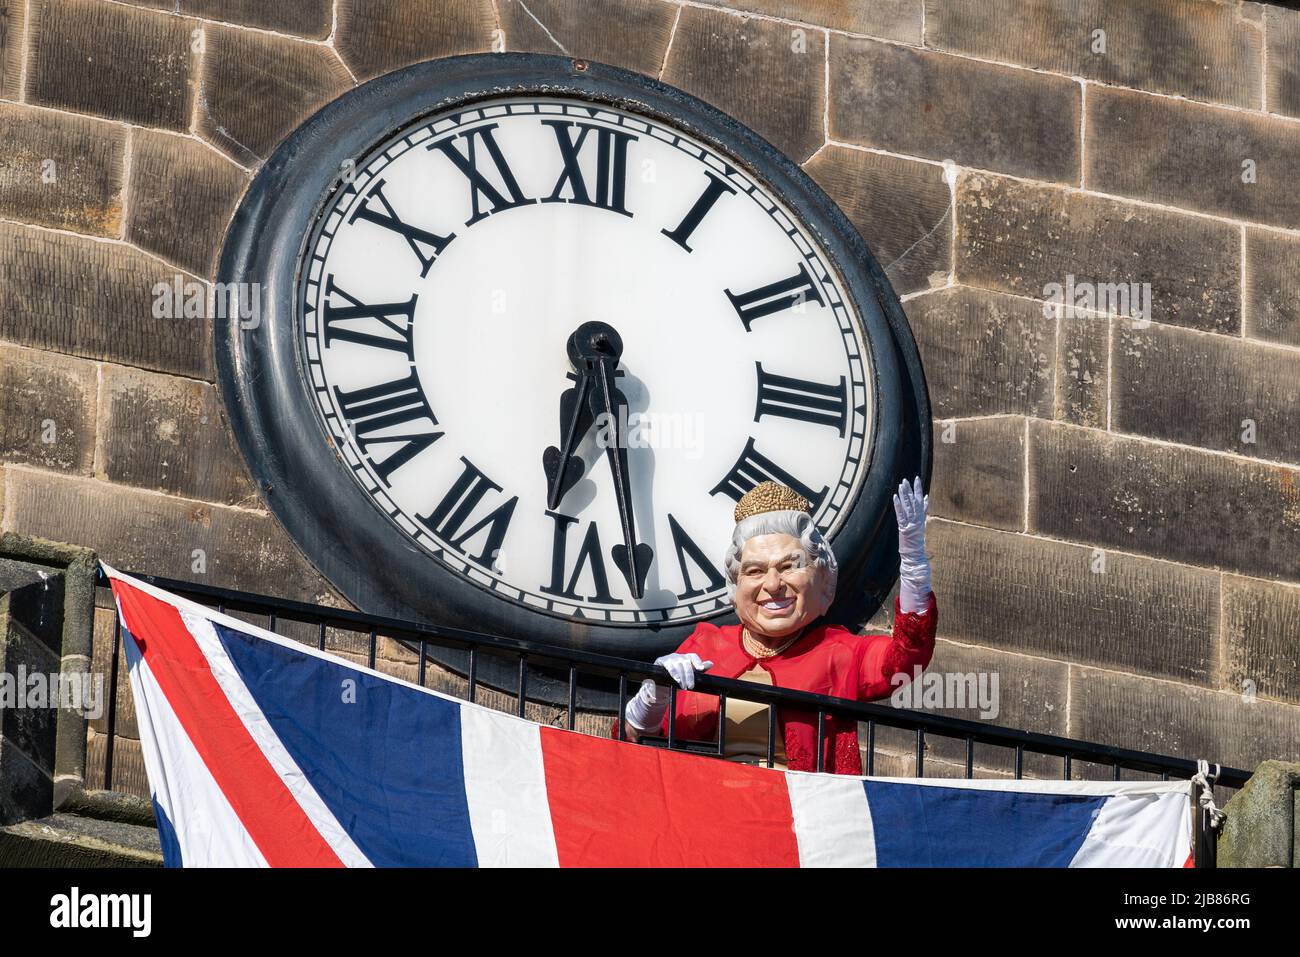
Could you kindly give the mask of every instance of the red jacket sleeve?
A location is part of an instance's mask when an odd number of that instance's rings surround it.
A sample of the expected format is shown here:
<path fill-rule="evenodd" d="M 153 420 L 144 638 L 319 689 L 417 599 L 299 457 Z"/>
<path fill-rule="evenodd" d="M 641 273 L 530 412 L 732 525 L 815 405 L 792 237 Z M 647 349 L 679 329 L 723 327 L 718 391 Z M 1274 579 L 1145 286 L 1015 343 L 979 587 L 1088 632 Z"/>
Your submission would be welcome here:
<path fill-rule="evenodd" d="M 894 626 L 891 636 L 879 635 L 868 636 L 868 647 L 862 657 L 859 680 L 859 700 L 874 700 L 887 697 L 902 684 L 891 681 L 896 674 L 905 674 L 910 681 L 916 667 L 925 668 L 929 664 L 933 654 L 937 623 L 937 611 L 935 598 L 932 592 L 928 595 L 925 611 L 918 613 L 902 613 L 896 597 L 894 612 Z"/>

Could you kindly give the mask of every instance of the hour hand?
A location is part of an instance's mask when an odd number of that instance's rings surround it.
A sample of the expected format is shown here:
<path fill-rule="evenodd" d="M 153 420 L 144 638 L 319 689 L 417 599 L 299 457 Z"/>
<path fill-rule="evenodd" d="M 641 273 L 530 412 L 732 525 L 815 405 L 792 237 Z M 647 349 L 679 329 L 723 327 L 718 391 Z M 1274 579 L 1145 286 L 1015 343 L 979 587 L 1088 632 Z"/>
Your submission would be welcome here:
<path fill-rule="evenodd" d="M 575 385 L 562 393 L 560 400 L 560 421 L 561 447 L 550 446 L 544 450 L 543 464 L 547 482 L 547 501 L 549 509 L 556 510 L 564 496 L 582 477 L 585 469 L 581 458 L 572 454 L 592 423 L 593 417 L 587 400 L 591 385 L 591 377 L 587 369 L 580 367 L 572 377 L 575 381 Z"/>

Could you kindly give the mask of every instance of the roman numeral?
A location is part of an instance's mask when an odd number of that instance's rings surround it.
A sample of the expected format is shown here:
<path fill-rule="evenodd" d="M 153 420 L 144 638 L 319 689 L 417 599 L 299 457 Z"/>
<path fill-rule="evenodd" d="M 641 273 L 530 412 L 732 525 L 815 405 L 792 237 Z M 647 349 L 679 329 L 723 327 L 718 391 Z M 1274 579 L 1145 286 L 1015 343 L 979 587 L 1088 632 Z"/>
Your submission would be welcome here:
<path fill-rule="evenodd" d="M 327 348 L 337 339 L 400 352 L 409 360 L 413 360 L 413 315 L 417 297 L 414 293 L 407 302 L 375 304 L 365 304 L 349 294 L 335 283 L 332 274 L 327 277 L 324 316 L 324 343 Z M 328 299 L 335 292 L 352 305 L 342 307 L 329 304 Z M 342 324 L 364 319 L 370 322 L 360 327 Z"/>
<path fill-rule="evenodd" d="M 460 460 L 464 466 L 461 474 L 433 511 L 427 515 L 417 515 L 418 519 L 453 548 L 481 566 L 492 571 L 518 501 L 518 496 L 511 497 L 489 513 L 468 529 L 462 530 L 488 491 L 501 492 L 502 488 L 488 478 L 467 459 L 462 456 Z M 477 556 L 468 554 L 462 546 L 464 542 L 478 534 L 485 526 L 489 529 L 483 549 Z"/>
<path fill-rule="evenodd" d="M 726 587 L 726 580 L 697 544 L 686 533 L 673 515 L 669 512 L 668 519 L 675 548 L 686 590 L 677 595 L 678 601 L 686 601 Z M 704 588 L 693 588 L 686 560 L 688 555 L 708 580 Z"/>
<path fill-rule="evenodd" d="M 489 215 L 535 202 L 524 195 L 493 134 L 499 124 L 488 124 L 430 144 L 427 149 L 441 151 L 467 178 L 471 188 L 472 216 L 464 225 L 471 226 Z M 480 168 L 476 148 L 476 142 L 481 142 L 509 197 L 504 196 Z M 466 140 L 466 151 L 463 155 L 455 144 L 456 139 Z M 480 195 L 486 199 L 490 208 L 485 210 L 480 207 Z"/>
<path fill-rule="evenodd" d="M 765 414 L 830 426 L 838 431 L 841 438 L 845 434 L 848 412 L 847 380 L 841 376 L 837 385 L 830 385 L 773 374 L 764 370 L 760 362 L 756 362 L 758 382 L 758 396 L 754 421 L 759 421 Z"/>
<path fill-rule="evenodd" d="M 421 263 L 421 277 L 425 276 L 437 257 L 455 237 L 454 233 L 449 236 L 442 236 L 403 222 L 396 214 L 392 206 L 382 191 L 385 181 L 380 179 L 349 219 L 349 223 L 355 223 L 358 218 L 369 221 L 402 235 Z M 383 213 L 370 206 L 371 199 L 376 199 L 383 207 Z M 432 247 L 432 254 L 426 254 L 421 244 Z"/>
<path fill-rule="evenodd" d="M 567 530 L 569 526 L 576 523 L 578 519 L 547 510 L 545 514 L 554 519 L 556 524 L 553 545 L 551 585 L 539 587 L 541 592 L 562 597 L 572 602 L 579 603 L 586 601 L 603 604 L 622 604 L 621 600 L 614 598 L 610 592 L 607 571 L 603 563 L 596 522 L 590 522 L 572 574 L 566 588 L 563 583 L 566 565 Z M 595 591 L 593 596 L 579 596 L 576 592 L 577 583 L 584 566 L 589 564 Z"/>
<path fill-rule="evenodd" d="M 386 484 L 391 484 L 391 475 L 443 435 L 440 431 L 405 432 L 397 434 L 384 434 L 387 430 L 426 421 L 430 427 L 436 426 L 437 422 L 421 389 L 416 372 L 413 368 L 406 378 L 345 392 L 337 387 L 333 389 L 343 415 L 349 424 L 358 446 L 371 460 L 375 470 Z M 399 445 L 381 461 L 374 461 L 370 449 L 374 445 Z"/>
<path fill-rule="evenodd" d="M 814 515 L 829 491 L 829 486 L 815 492 L 765 456 L 754 449 L 755 440 L 750 437 L 738 461 L 724 479 L 711 490 L 710 494 L 724 493 L 738 502 L 743 495 L 762 481 L 769 480 L 776 481 L 796 491 L 811 502 Z"/>
<path fill-rule="evenodd" d="M 549 126 L 554 130 L 564 166 L 552 194 L 541 202 L 568 202 L 608 209 L 629 217 L 633 214 L 625 208 L 625 196 L 628 144 L 639 138 L 629 133 L 591 125 L 561 120 L 543 120 L 543 124 Z M 588 135 L 594 130 L 597 134 L 596 189 L 594 199 L 583 176 L 579 161 L 579 154 Z M 573 197 L 567 200 L 560 196 L 567 185 Z M 576 142 L 572 137 L 572 131 L 575 127 L 580 130 Z"/>
<path fill-rule="evenodd" d="M 671 231 L 664 229 L 660 231 L 667 236 L 689 253 L 693 252 L 688 240 L 704 218 L 724 194 L 733 194 L 737 191 L 724 181 L 706 171 L 709 184 L 676 228 Z"/>
<path fill-rule="evenodd" d="M 817 284 L 808 272 L 805 264 L 801 263 L 798 272 L 793 276 L 742 294 L 735 294 L 729 289 L 724 290 L 742 320 L 747 332 L 751 330 L 751 323 L 756 319 L 803 304 L 810 301 L 820 305 L 824 304 Z"/>

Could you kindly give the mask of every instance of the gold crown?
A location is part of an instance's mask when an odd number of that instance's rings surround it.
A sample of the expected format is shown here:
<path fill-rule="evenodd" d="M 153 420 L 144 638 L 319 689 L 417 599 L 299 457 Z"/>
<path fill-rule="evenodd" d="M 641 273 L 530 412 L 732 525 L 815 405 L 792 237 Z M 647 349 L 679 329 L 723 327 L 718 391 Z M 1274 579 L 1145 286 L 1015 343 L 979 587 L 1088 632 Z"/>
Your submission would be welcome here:
<path fill-rule="evenodd" d="M 772 511 L 793 510 L 811 513 L 811 503 L 804 497 L 792 489 L 774 481 L 768 480 L 760 483 L 743 495 L 736 505 L 734 516 L 736 523 L 754 515 Z"/>

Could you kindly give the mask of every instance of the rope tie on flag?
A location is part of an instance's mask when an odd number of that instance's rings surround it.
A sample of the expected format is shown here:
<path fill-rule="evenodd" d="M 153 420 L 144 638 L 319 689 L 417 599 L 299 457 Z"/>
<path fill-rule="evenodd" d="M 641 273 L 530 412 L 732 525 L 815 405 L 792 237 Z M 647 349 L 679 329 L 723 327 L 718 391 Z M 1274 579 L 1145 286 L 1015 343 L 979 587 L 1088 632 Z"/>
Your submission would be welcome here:
<path fill-rule="evenodd" d="M 1201 808 L 1209 812 L 1211 821 L 1211 828 L 1218 829 L 1222 822 L 1226 818 L 1226 814 L 1214 804 L 1212 786 L 1220 774 L 1220 765 L 1215 764 L 1213 775 L 1209 771 L 1209 762 L 1203 759 L 1197 759 L 1198 772 L 1190 779 L 1201 787 L 1198 797 L 1198 802 Z"/>

